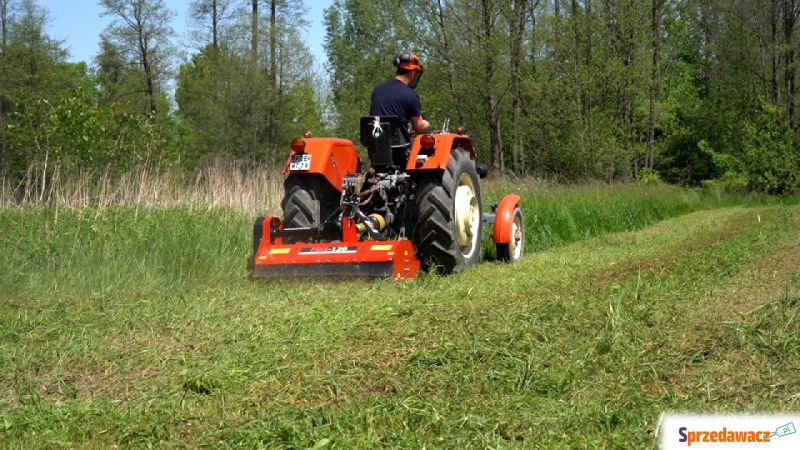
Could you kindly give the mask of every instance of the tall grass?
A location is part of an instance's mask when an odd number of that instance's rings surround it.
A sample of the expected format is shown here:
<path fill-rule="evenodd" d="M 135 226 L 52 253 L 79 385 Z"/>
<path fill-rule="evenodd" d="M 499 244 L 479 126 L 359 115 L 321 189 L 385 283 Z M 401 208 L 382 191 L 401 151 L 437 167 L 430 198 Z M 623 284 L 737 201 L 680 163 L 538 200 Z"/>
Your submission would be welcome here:
<path fill-rule="evenodd" d="M 23 179 L 15 183 L 4 178 L 0 184 L 0 208 L 19 206 L 45 206 L 78 208 L 95 207 L 102 210 L 111 205 L 166 206 L 185 205 L 199 207 L 227 206 L 243 211 L 278 211 L 283 189 L 282 185 L 283 177 L 278 168 L 270 166 L 251 168 L 238 161 L 216 159 L 192 172 L 174 168 L 159 168 L 146 162 L 130 172 L 116 174 L 110 169 L 72 172 L 60 166 L 48 166 L 46 162 L 29 167 Z"/>
<path fill-rule="evenodd" d="M 256 215 L 279 214 L 283 175 L 275 168 L 249 171 L 235 163 L 218 161 L 189 175 L 174 171 L 156 171 L 144 166 L 137 172 L 114 177 L 109 174 L 85 173 L 73 178 L 61 177 L 58 169 L 38 180 L 32 167 L 25 189 L 4 195 L 0 212 L 0 248 L 6 249 L 0 256 L 0 291 L 13 295 L 101 295 L 111 292 L 148 292 L 188 288 L 202 281 L 245 278 L 252 247 L 251 226 Z M 784 200 L 733 197 L 663 185 L 555 185 L 532 179 L 496 179 L 483 182 L 485 205 L 512 191 L 521 195 L 526 227 L 526 248 L 529 253 L 617 231 L 631 231 L 693 211 L 734 203 L 769 203 Z M 485 256 L 491 256 L 492 246 L 488 235 L 485 241 Z"/>
<path fill-rule="evenodd" d="M 6 249 L 0 256 L 0 292 L 21 293 L 38 296 L 57 293 L 98 295 L 116 291 L 132 293 L 185 289 L 199 282 L 221 281 L 242 276 L 250 246 L 252 220 L 249 216 L 229 207 L 200 209 L 185 205 L 151 208 L 124 206 L 110 206 L 101 211 L 95 207 L 61 209 L 57 214 L 53 207 L 36 207 L 8 209 L 0 212 L 0 229 L 5 230 L 0 239 L 0 248 Z"/>
<path fill-rule="evenodd" d="M 774 204 L 797 204 L 798 197 L 773 197 L 758 195 L 747 196 L 730 194 L 717 190 L 688 189 L 664 184 L 616 184 L 594 183 L 579 185 L 557 185 L 540 180 L 511 178 L 491 180 L 484 188 L 484 204 L 498 200 L 508 192 L 522 193 L 521 207 L 524 213 L 527 250 L 537 251 L 614 232 L 638 230 L 667 219 L 698 210 L 731 206 L 752 206 Z"/>

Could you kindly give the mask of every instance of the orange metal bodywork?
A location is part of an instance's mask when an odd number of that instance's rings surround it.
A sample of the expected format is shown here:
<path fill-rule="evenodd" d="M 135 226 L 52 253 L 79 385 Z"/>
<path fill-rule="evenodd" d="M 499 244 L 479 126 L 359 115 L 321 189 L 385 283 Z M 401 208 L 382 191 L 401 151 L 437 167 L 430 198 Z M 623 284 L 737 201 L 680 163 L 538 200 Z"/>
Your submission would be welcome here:
<path fill-rule="evenodd" d="M 521 199 L 520 195 L 512 194 L 508 194 L 501 199 L 497 207 L 495 221 L 492 236 L 493 241 L 498 244 L 508 244 L 511 240 L 511 230 L 514 217 L 514 211 Z"/>
<path fill-rule="evenodd" d="M 346 276 L 391 277 L 398 280 L 414 278 L 420 270 L 420 262 L 416 257 L 411 240 L 389 240 L 381 241 L 369 240 L 359 241 L 355 221 L 346 217 L 342 219 L 342 240 L 333 242 L 293 243 L 283 243 L 281 238 L 271 235 L 282 230 L 282 223 L 278 217 L 267 217 L 263 219 L 261 240 L 255 253 L 254 271 L 255 277 L 303 276 Z"/>
<path fill-rule="evenodd" d="M 338 190 L 341 190 L 342 180 L 345 175 L 359 172 L 359 159 L 358 154 L 351 140 L 336 138 L 305 138 L 306 145 L 303 152 L 311 156 L 310 166 L 309 170 L 290 170 L 291 156 L 300 153 L 292 149 L 285 164 L 284 173 L 311 173 L 322 174 L 330 184 Z"/>
<path fill-rule="evenodd" d="M 469 136 L 449 133 L 441 133 L 439 134 L 432 134 L 435 140 L 433 151 L 423 149 L 420 142 L 422 135 L 417 135 L 412 144 L 410 155 L 406 168 L 407 171 L 435 169 L 446 169 L 452 149 L 459 146 L 469 151 L 473 159 L 477 157 Z"/>

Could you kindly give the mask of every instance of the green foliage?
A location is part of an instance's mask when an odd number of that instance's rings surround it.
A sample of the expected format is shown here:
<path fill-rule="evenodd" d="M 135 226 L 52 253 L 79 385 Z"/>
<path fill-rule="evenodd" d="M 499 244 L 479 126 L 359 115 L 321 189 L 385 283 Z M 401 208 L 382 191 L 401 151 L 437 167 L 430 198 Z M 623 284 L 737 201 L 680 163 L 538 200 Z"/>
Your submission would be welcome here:
<path fill-rule="evenodd" d="M 100 39 L 100 51 L 92 67 L 66 63 L 62 43 L 46 35 L 47 12 L 33 0 L 8 0 L 14 14 L 5 16 L 0 70 L 0 173 L 15 181 L 45 158 L 74 168 L 99 169 L 110 163 L 122 171 L 131 161 L 149 158 L 193 168 L 217 157 L 245 160 L 248 164 L 285 159 L 288 141 L 306 131 L 358 140 L 358 118 L 367 113 L 372 86 L 393 76 L 392 57 L 408 49 L 421 55 L 426 71 L 418 89 L 424 111 L 436 129 L 450 118 L 450 129 L 462 125 L 473 140 L 480 159 L 500 170 L 558 180 L 651 181 L 784 195 L 800 190 L 799 117 L 796 110 L 796 18 L 760 0 L 730 6 L 724 1 L 566 2 L 489 1 L 337 0 L 324 13 L 326 65 L 314 67 L 304 37 L 306 4 L 298 0 L 263 3 L 254 22 L 249 3 L 194 1 L 190 5 L 196 51 L 178 68 L 174 104 L 166 89 L 175 56 L 169 10 L 162 1 L 103 0 L 106 11 L 113 20 Z M 141 29 L 131 25 L 137 13 L 143 21 Z"/>
<path fill-rule="evenodd" d="M 742 125 L 741 132 L 741 152 L 740 157 L 748 182 L 748 188 L 755 191 L 773 194 L 784 194 L 797 191 L 800 186 L 800 151 L 796 145 L 797 139 L 790 126 L 784 109 L 761 101 L 748 118 Z"/>
<path fill-rule="evenodd" d="M 122 95 L 132 95 L 140 100 L 132 103 L 139 108 L 135 111 L 146 115 L 163 114 L 167 110 L 158 101 L 164 97 L 166 82 L 171 70 L 171 60 L 174 56 L 175 48 L 171 40 L 175 34 L 170 24 L 175 15 L 162 0 L 100 0 L 100 4 L 105 9 L 102 15 L 112 18 L 102 34 L 102 47 L 107 56 L 101 55 L 99 59 L 101 63 L 111 62 L 112 67 L 105 69 L 128 74 L 122 77 L 107 79 L 116 84 L 125 83 L 132 89 Z"/>
<path fill-rule="evenodd" d="M 697 144 L 703 152 L 710 155 L 718 173 L 722 174 L 717 181 L 721 187 L 733 192 L 753 191 L 781 195 L 797 191 L 800 184 L 798 177 L 798 164 L 800 153 L 794 144 L 795 136 L 787 123 L 785 112 L 780 108 L 762 101 L 760 105 L 749 112 L 742 120 L 736 133 L 740 141 L 733 143 L 733 136 L 726 152 L 715 151 L 707 141 L 701 141 Z"/>
<path fill-rule="evenodd" d="M 664 183 L 660 175 L 656 170 L 652 169 L 644 168 L 646 169 L 641 169 L 637 175 L 637 182 L 644 185 L 660 184 Z"/>
<path fill-rule="evenodd" d="M 776 194 L 796 192 L 799 186 L 797 179 L 800 161 L 796 148 L 796 136 L 786 101 L 778 101 L 771 89 L 755 89 L 754 77 L 771 77 L 776 84 L 781 74 L 757 74 L 762 68 L 752 67 L 752 52 L 763 45 L 756 31 L 766 16 L 755 15 L 746 8 L 727 8 L 716 2 L 697 3 L 688 1 L 677 5 L 681 15 L 672 19 L 668 27 L 674 39 L 669 42 L 669 53 L 674 60 L 665 81 L 662 124 L 666 138 L 661 160 L 658 167 L 668 181 L 696 185 L 702 181 L 705 186 L 714 186 L 732 191 L 752 191 Z M 696 42 L 713 35 L 707 46 L 709 51 L 701 51 Z M 777 48 L 763 49 L 776 55 L 785 47 L 776 44 Z"/>
<path fill-rule="evenodd" d="M 130 58 L 119 46 L 105 37 L 101 37 L 101 50 L 95 59 L 96 66 L 93 77 L 98 89 L 99 102 L 112 105 L 122 111 L 132 114 L 149 115 L 151 99 L 143 85 L 143 75 L 138 63 Z M 158 92 L 153 92 L 153 100 L 156 104 L 156 111 L 163 117 L 169 109 L 169 101 L 163 89 L 159 88 Z"/>
<path fill-rule="evenodd" d="M 197 161 L 210 156 L 245 156 L 252 157 L 257 153 L 258 143 L 265 133 L 263 120 L 257 120 L 256 111 L 263 111 L 265 106 L 266 78 L 258 71 L 254 71 L 245 58 L 229 52 L 216 50 L 207 45 L 201 53 L 193 56 L 191 61 L 180 66 L 176 96 L 180 114 L 192 129 L 191 140 L 191 153 L 186 156 L 189 161 Z"/>
<path fill-rule="evenodd" d="M 14 121 L 7 129 L 8 145 L 12 155 L 9 167 L 11 177 L 22 177 L 32 163 L 48 161 L 51 169 L 58 165 L 65 175 L 73 174 L 84 168 L 109 168 L 112 172 L 121 173 L 144 161 L 155 161 L 167 164 L 176 163 L 181 156 L 175 135 L 170 135 L 170 123 L 159 124 L 152 118 L 126 112 L 112 105 L 93 105 L 85 100 L 85 93 L 77 92 L 73 95 L 62 99 L 54 103 L 42 98 L 37 101 L 21 102 L 11 117 Z"/>
<path fill-rule="evenodd" d="M 20 108 L 31 110 L 41 109 L 41 101 L 56 102 L 63 97 L 65 92 L 82 86 L 86 80 L 85 66 L 65 63 L 66 53 L 60 43 L 46 35 L 45 28 L 48 19 L 47 12 L 32 1 L 28 0 L 16 5 L 8 3 L 2 23 L 4 40 L 0 49 L 0 176 L 7 176 L 13 170 L 25 170 L 26 157 L 35 149 L 30 148 L 12 149 L 10 143 L 11 135 L 21 127 L 37 127 L 37 122 L 20 123 L 15 117 L 16 111 Z M 17 8 L 17 14 L 9 14 Z"/>
<path fill-rule="evenodd" d="M 307 130 L 322 131 L 322 113 L 312 86 L 313 70 L 309 61 L 313 60 L 301 38 L 298 28 L 304 27 L 303 8 L 295 2 L 276 2 L 276 19 L 261 17 L 257 24 L 276 30 L 275 40 L 258 41 L 259 48 L 266 48 L 267 58 L 253 56 L 252 49 L 224 36 L 217 48 L 209 42 L 187 62 L 181 65 L 177 79 L 176 99 L 180 115 L 190 128 L 191 152 L 186 159 L 195 162 L 221 157 L 239 158 L 252 163 L 262 161 L 276 162 L 285 158 L 289 142 Z M 242 29 L 246 15 L 242 13 L 236 16 Z M 271 56 L 275 52 L 274 62 Z"/>

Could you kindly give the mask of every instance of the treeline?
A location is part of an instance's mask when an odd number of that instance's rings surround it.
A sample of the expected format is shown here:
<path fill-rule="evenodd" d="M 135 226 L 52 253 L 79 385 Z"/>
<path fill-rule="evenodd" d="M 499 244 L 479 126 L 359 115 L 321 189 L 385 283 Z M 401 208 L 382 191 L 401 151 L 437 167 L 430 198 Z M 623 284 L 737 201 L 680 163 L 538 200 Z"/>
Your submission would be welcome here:
<path fill-rule="evenodd" d="M 0 173 L 8 186 L 24 183 L 31 170 L 51 171 L 57 166 L 61 173 L 96 170 L 98 174 L 120 173 L 141 165 L 192 169 L 218 158 L 235 159 L 254 166 L 285 158 L 288 142 L 309 129 L 322 131 L 323 103 L 317 87 L 325 84 L 302 37 L 306 24 L 303 19 L 306 9 L 300 0 L 193 0 L 187 6 L 191 23 L 189 36 L 177 36 L 172 26 L 175 16 L 161 0 L 100 0 L 104 15 L 111 21 L 99 37 L 97 57 L 87 63 L 68 63 L 65 44 L 48 35 L 49 12 L 34 0 L 0 0 L 0 25 L 3 37 L 0 46 Z M 192 49 L 182 63 L 180 41 Z"/>
<path fill-rule="evenodd" d="M 567 180 L 598 178 L 607 180 L 658 179 L 695 186 L 708 179 L 731 189 L 781 193 L 798 189 L 799 175 L 797 88 L 798 19 L 800 2 L 791 0 L 339 0 L 327 13 L 329 61 L 341 133 L 353 128 L 353 116 L 366 108 L 368 100 L 350 93 L 367 92 L 372 81 L 386 75 L 387 56 L 403 48 L 412 48 L 424 55 L 426 72 L 419 87 L 424 109 L 435 124 L 447 118 L 464 126 L 476 140 L 485 160 L 497 169 Z"/>
<path fill-rule="evenodd" d="M 590 179 L 664 181 L 689 185 L 716 184 L 735 191 L 794 192 L 800 187 L 800 162 L 797 102 L 799 0 L 336 0 L 325 12 L 326 62 L 315 66 L 303 37 L 309 25 L 304 19 L 308 8 L 301 0 L 193 0 L 187 6 L 191 33 L 178 39 L 171 26 L 175 15 L 159 0 L 101 0 L 105 13 L 113 21 L 99 37 L 98 56 L 88 63 L 68 64 L 64 44 L 47 35 L 47 12 L 33 0 L 0 0 L 0 170 L 5 180 L 24 180 L 28 171 L 48 161 L 73 170 L 123 171 L 143 162 L 192 169 L 214 158 L 233 158 L 250 164 L 277 163 L 284 157 L 290 140 L 306 131 L 357 139 L 358 118 L 368 111 L 370 90 L 375 83 L 392 76 L 391 58 L 408 49 L 421 55 L 426 71 L 418 88 L 425 113 L 437 129 L 449 118 L 451 129 L 462 124 L 478 145 L 479 157 L 499 171 L 571 181 Z M 180 59 L 180 49 L 191 49 Z"/>

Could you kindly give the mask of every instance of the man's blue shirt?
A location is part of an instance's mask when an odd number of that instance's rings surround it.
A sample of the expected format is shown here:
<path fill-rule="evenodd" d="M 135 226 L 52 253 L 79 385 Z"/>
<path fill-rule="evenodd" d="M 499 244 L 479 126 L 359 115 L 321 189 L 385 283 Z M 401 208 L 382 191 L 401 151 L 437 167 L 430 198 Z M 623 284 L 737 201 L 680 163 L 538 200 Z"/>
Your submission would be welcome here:
<path fill-rule="evenodd" d="M 421 105 L 419 97 L 416 91 L 401 81 L 396 79 L 390 79 L 376 85 L 372 92 L 370 112 L 370 116 L 398 116 L 407 122 L 412 117 L 421 115 Z"/>

